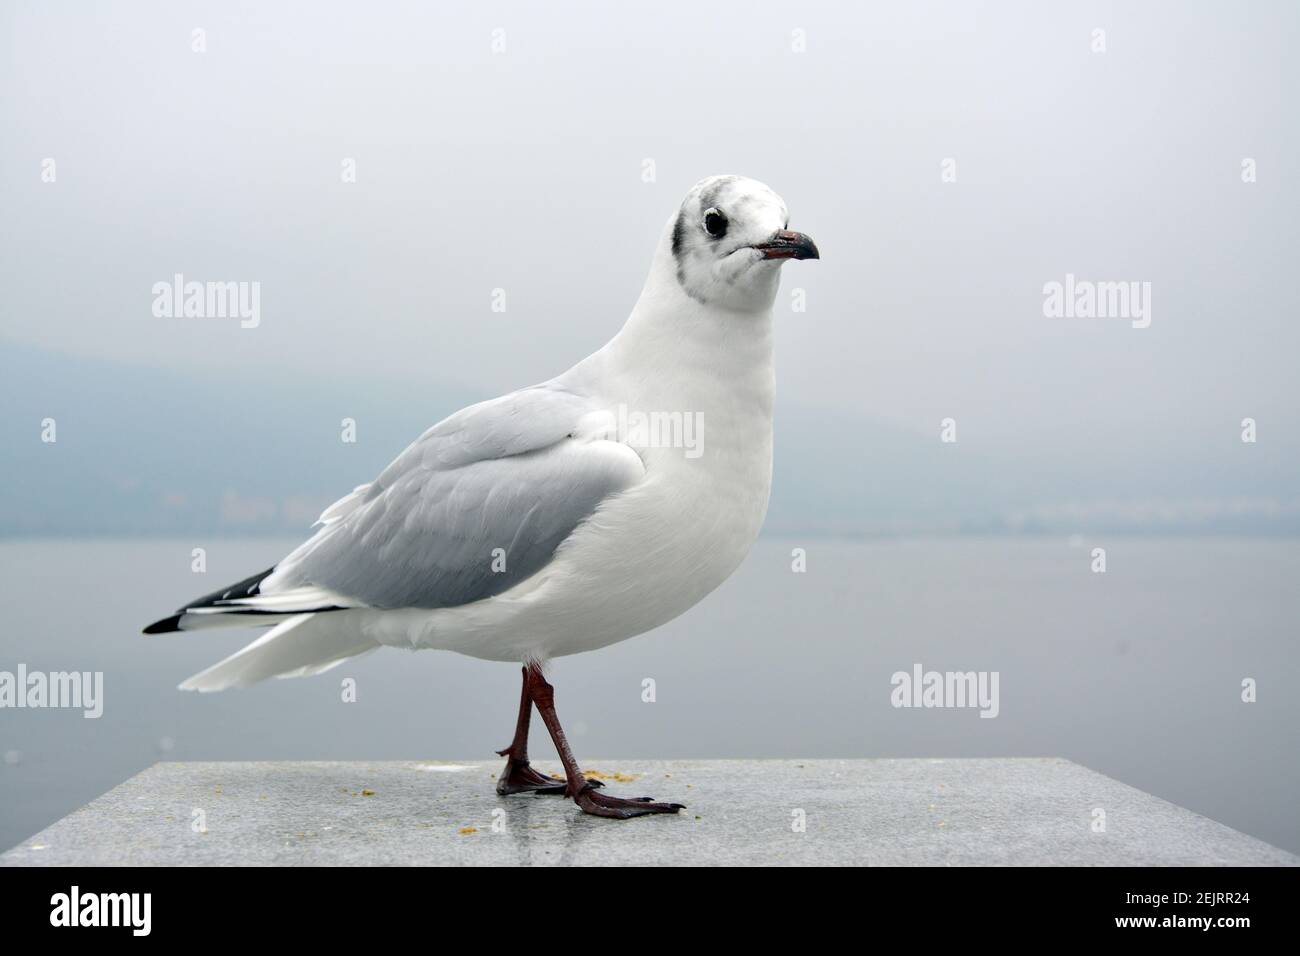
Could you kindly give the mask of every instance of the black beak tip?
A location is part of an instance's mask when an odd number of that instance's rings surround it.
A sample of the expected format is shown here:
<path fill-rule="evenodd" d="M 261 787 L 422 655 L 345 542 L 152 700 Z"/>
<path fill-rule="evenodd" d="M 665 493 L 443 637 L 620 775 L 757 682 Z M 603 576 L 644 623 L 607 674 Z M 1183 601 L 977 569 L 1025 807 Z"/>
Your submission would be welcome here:
<path fill-rule="evenodd" d="M 820 254 L 818 248 L 813 240 L 805 234 L 782 229 L 771 240 L 756 247 L 764 253 L 765 258 L 776 259 L 820 259 Z"/>

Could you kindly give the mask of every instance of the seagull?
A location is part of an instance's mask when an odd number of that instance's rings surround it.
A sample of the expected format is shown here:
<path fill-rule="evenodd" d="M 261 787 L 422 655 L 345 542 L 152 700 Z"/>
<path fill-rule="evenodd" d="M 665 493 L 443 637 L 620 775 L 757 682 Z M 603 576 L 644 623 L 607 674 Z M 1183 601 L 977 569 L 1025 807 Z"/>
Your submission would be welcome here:
<path fill-rule="evenodd" d="M 771 483 L 774 385 L 772 313 L 781 267 L 787 260 L 820 258 L 812 238 L 790 229 L 786 204 L 769 186 L 731 174 L 703 179 L 692 188 L 663 231 L 642 292 L 621 330 L 602 348 L 550 381 L 465 408 L 428 429 L 371 482 L 358 487 L 323 511 L 313 536 L 273 567 L 193 601 L 143 630 L 153 634 L 237 625 L 272 628 L 233 655 L 182 682 L 181 690 L 215 691 L 277 677 L 312 676 L 377 647 L 452 650 L 476 658 L 522 664 L 523 681 L 515 733 L 496 792 L 565 795 L 587 814 L 620 819 L 680 811 L 682 804 L 613 797 L 583 775 L 560 726 L 545 669 L 553 658 L 592 650 L 642 634 L 684 613 L 729 577 L 746 556 L 764 521 Z M 564 765 L 564 779 L 540 773 L 529 764 L 527 737 L 535 706 Z"/>

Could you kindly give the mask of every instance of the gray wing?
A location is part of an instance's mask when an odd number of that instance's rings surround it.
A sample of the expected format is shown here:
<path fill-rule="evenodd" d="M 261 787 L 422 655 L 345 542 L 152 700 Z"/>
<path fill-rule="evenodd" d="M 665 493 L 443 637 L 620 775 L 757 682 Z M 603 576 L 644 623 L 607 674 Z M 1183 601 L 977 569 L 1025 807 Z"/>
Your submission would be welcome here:
<path fill-rule="evenodd" d="M 624 444 L 584 438 L 580 430 L 595 408 L 590 400 L 545 384 L 465 409 L 428 430 L 373 481 L 336 503 L 322 515 L 323 529 L 279 564 L 263 586 L 262 594 L 304 587 L 323 588 L 363 605 L 384 608 L 440 608 L 463 604 L 500 594 L 548 564 L 560 543 L 608 497 L 639 481 L 645 472 L 638 456 Z"/>

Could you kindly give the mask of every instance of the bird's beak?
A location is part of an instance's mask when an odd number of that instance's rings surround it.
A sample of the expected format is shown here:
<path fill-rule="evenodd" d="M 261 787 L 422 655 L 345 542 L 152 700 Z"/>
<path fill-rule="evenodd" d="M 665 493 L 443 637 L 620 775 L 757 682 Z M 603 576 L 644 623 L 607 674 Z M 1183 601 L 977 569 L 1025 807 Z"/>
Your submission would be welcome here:
<path fill-rule="evenodd" d="M 762 251 L 764 259 L 820 259 L 819 250 L 811 238 L 801 233 L 787 230 L 780 230 L 767 242 L 756 244 L 754 248 Z"/>

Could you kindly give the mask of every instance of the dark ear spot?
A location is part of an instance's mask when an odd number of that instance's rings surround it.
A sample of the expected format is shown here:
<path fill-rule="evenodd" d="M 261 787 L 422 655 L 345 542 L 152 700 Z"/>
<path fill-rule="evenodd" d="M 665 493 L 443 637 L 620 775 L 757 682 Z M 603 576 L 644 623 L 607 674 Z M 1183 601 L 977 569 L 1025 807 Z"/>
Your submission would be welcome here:
<path fill-rule="evenodd" d="M 681 254 L 685 241 L 687 229 L 686 214 L 685 210 L 681 210 L 674 227 L 672 242 L 672 251 L 675 258 L 680 260 Z"/>

